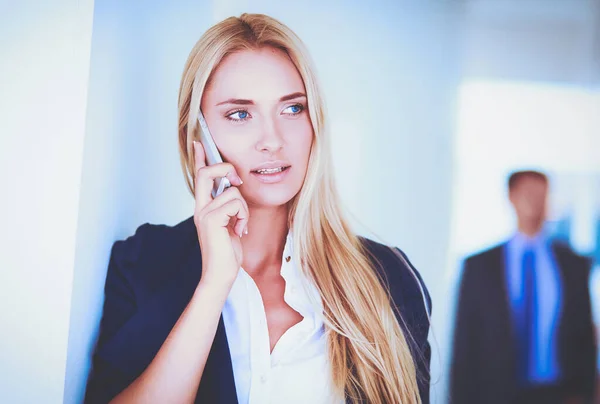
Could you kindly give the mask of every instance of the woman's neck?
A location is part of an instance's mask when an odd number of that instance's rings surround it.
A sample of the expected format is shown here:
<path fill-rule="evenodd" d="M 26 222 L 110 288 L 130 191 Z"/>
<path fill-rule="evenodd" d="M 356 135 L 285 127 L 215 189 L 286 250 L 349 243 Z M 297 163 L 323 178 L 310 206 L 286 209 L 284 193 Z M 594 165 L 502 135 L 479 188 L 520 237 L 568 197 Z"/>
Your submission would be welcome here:
<path fill-rule="evenodd" d="M 244 234 L 241 240 L 244 259 L 241 267 L 252 276 L 255 275 L 264 275 L 264 272 L 271 268 L 279 269 L 288 231 L 288 207 L 285 206 L 270 208 L 254 208 L 250 207 L 249 212 L 248 234 Z"/>

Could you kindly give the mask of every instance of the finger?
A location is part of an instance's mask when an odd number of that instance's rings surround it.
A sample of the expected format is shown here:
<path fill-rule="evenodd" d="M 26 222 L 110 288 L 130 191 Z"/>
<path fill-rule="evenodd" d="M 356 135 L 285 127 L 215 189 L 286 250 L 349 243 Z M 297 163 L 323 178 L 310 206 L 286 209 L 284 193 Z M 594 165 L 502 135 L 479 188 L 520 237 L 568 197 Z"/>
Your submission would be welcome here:
<path fill-rule="evenodd" d="M 249 209 L 247 203 L 241 194 L 238 188 L 235 187 L 231 187 L 222 194 L 217 197 L 213 202 L 216 206 L 221 206 L 230 200 L 237 199 L 241 200 L 243 204 L 244 210 L 243 214 L 239 214 L 235 219 L 233 226 L 234 232 L 241 237 L 243 234 L 247 234 L 247 226 L 249 219 Z"/>
<path fill-rule="evenodd" d="M 196 208 L 196 212 L 198 212 L 204 208 L 212 199 L 211 193 L 214 185 L 214 179 L 222 177 L 227 177 L 232 185 L 237 186 L 242 184 L 241 178 L 238 175 L 233 165 L 226 163 L 221 163 L 209 166 L 204 165 L 196 169 L 194 176 Z M 200 150 L 201 146 L 198 142 L 196 148 Z"/>
<path fill-rule="evenodd" d="M 242 185 L 242 180 L 238 175 L 233 165 L 229 163 L 218 163 L 218 164 L 202 167 L 196 173 L 196 185 L 198 189 L 196 196 L 197 209 L 199 210 L 203 209 L 206 205 L 212 201 L 212 191 L 215 179 L 225 177 L 227 177 L 232 185 L 237 186 Z"/>
<path fill-rule="evenodd" d="M 199 190 L 200 188 L 197 181 L 198 177 L 197 174 L 199 169 L 206 166 L 205 155 L 204 150 L 200 142 L 194 141 L 193 140 L 194 158 L 194 188 L 195 198 L 198 202 L 199 194 Z"/>
<path fill-rule="evenodd" d="M 233 228 L 236 234 L 240 235 L 246 233 L 248 220 L 249 220 L 249 209 L 247 203 L 240 193 L 239 189 L 235 187 L 231 187 L 226 190 L 205 207 L 200 214 L 202 216 L 207 215 L 233 200 L 241 200 L 244 209 L 236 216 L 232 222 L 234 223 Z"/>
<path fill-rule="evenodd" d="M 197 175 L 199 170 L 207 166 L 206 161 L 206 157 L 202 143 L 197 141 L 193 141 L 194 146 L 195 162 L 195 178 Z M 233 185 L 238 186 L 243 183 L 236 170 L 231 164 L 227 163 L 222 163 L 210 166 L 213 167 L 218 166 L 222 164 L 227 165 L 232 169 L 225 173 L 229 175 L 218 175 L 212 178 L 222 177 L 227 176 L 227 177 Z"/>
<path fill-rule="evenodd" d="M 235 199 L 239 199 L 243 204 L 246 209 L 249 208 L 247 204 L 241 193 L 237 187 L 230 187 L 225 190 L 222 194 L 218 196 L 207 205 L 203 210 L 203 212 L 208 213 L 214 210 L 223 205 L 231 200 Z"/>
<path fill-rule="evenodd" d="M 193 141 L 194 153 L 195 170 L 197 170 L 202 167 L 206 166 L 206 159 L 204 151 L 204 149 L 201 143 L 197 141 Z"/>
<path fill-rule="evenodd" d="M 244 234 L 248 234 L 247 226 L 248 222 L 248 217 L 246 217 L 240 218 L 238 214 L 238 216 L 236 222 L 233 228 L 233 231 L 241 238 Z"/>
<path fill-rule="evenodd" d="M 210 213 L 210 218 L 206 218 L 211 221 L 215 220 L 214 224 L 223 227 L 227 227 L 229 224 L 231 219 L 235 218 L 239 221 L 247 220 L 247 212 L 242 201 L 239 199 L 234 199 L 227 202 L 221 206 Z M 236 234 L 241 237 L 243 233 L 241 230 L 237 229 Z M 236 228 L 238 227 L 236 223 Z"/>

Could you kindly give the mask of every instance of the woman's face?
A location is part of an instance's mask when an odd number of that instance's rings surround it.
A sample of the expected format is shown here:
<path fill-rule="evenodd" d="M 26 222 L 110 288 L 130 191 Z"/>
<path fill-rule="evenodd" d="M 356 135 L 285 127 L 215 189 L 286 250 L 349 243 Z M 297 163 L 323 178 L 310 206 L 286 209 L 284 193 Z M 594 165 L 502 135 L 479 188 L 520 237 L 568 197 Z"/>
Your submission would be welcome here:
<path fill-rule="evenodd" d="M 210 84 L 205 90 L 201 105 L 202 110 L 215 142 L 224 160 L 233 164 L 244 183 L 239 189 L 250 206 L 280 206 L 290 201 L 301 190 L 306 172 L 313 136 L 313 131 L 308 112 L 306 94 L 302 78 L 286 54 L 278 49 L 268 47 L 258 50 L 237 52 L 226 57 L 213 74 Z"/>

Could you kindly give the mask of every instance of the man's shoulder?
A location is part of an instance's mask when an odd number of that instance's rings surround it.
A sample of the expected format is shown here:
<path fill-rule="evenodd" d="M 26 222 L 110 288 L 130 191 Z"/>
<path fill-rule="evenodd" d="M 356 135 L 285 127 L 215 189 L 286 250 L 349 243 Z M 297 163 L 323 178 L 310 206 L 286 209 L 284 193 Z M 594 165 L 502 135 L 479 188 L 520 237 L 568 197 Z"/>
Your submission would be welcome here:
<path fill-rule="evenodd" d="M 577 268 L 579 267 L 583 269 L 589 270 L 591 268 L 593 261 L 591 258 L 578 254 L 569 244 L 563 241 L 559 240 L 552 240 L 552 246 L 554 251 L 558 256 L 565 257 L 573 263 L 574 263 L 573 267 Z"/>
<path fill-rule="evenodd" d="M 470 267 L 476 267 L 482 264 L 487 264 L 491 261 L 496 261 L 502 259 L 503 251 L 506 245 L 506 241 L 502 243 L 493 246 L 477 252 L 466 257 L 465 260 L 466 265 Z"/>
<path fill-rule="evenodd" d="M 551 243 L 552 247 L 558 252 L 562 254 L 564 254 L 577 259 L 587 259 L 587 257 L 585 257 L 577 253 L 570 245 L 570 244 L 562 240 L 558 239 L 555 239 L 551 241 Z"/>

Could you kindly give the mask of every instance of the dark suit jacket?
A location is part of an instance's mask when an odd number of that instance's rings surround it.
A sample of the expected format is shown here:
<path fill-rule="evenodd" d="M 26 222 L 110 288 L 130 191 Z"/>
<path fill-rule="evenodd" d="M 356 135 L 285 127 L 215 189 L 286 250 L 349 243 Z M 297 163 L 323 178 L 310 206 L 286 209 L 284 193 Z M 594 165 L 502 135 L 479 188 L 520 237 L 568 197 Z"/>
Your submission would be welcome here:
<path fill-rule="evenodd" d="M 459 404 L 483 403 L 490 404 L 506 404 L 514 402 L 517 392 L 516 365 L 516 348 L 512 334 L 511 306 L 507 290 L 505 256 L 506 243 L 470 257 L 465 261 L 459 294 L 454 336 L 450 391 L 452 403 Z M 588 283 L 591 264 L 588 260 L 574 253 L 568 246 L 554 243 L 552 247 L 557 260 L 562 286 L 562 308 L 558 330 L 559 362 L 564 378 L 564 389 L 566 393 L 591 398 L 594 390 L 596 362 L 596 347 Z"/>
<path fill-rule="evenodd" d="M 98 341 L 93 357 L 93 365 L 86 392 L 86 403 L 106 403 L 123 390 L 142 373 L 151 362 L 190 300 L 201 276 L 201 257 L 195 224 L 192 217 L 173 227 L 146 224 L 138 228 L 135 235 L 124 241 L 118 241 L 113 245 L 105 286 L 105 300 Z M 429 403 L 429 374 L 430 348 L 427 338 L 429 325 L 419 285 L 406 266 L 386 246 L 364 239 L 365 244 L 381 264 L 378 268 L 381 276 L 389 285 L 394 306 L 400 312 L 413 339 L 408 338 L 417 365 L 420 391 L 424 403 Z M 198 389 L 196 403 L 233 404 L 237 402 L 231 359 L 222 316 Z M 429 306 L 431 301 L 423 284 Z"/>

